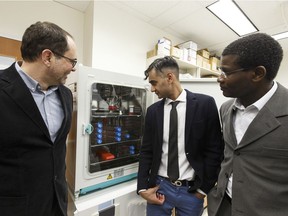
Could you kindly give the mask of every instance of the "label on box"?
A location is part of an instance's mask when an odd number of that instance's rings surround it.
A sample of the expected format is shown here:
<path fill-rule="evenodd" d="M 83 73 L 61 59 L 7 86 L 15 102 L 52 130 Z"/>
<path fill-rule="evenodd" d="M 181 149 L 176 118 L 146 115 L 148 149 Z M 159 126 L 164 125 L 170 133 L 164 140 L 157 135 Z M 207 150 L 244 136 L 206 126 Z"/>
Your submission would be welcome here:
<path fill-rule="evenodd" d="M 158 40 L 158 44 L 166 44 L 170 46 L 172 45 L 172 43 L 170 39 L 164 37 Z"/>

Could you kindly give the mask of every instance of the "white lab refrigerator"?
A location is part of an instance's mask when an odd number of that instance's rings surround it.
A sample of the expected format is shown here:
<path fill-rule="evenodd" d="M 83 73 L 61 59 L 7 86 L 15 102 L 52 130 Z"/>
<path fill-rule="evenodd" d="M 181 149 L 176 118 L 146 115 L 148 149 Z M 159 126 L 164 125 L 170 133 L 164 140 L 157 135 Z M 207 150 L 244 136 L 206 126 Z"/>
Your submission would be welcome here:
<path fill-rule="evenodd" d="M 145 115 L 149 93 L 145 88 L 146 81 L 141 77 L 134 76 L 105 71 L 79 65 L 77 81 L 68 84 L 74 95 L 74 107 L 72 127 L 68 137 L 67 146 L 67 169 L 66 173 L 70 194 L 70 200 L 74 205 L 74 215 L 84 216 L 92 216 L 101 215 L 101 210 L 113 208 L 115 215 L 120 215 L 121 201 L 129 198 L 130 202 L 137 198 L 136 191 L 136 179 L 138 168 L 139 152 L 142 140 Z M 127 205 L 127 202 L 123 202 L 122 206 Z"/>

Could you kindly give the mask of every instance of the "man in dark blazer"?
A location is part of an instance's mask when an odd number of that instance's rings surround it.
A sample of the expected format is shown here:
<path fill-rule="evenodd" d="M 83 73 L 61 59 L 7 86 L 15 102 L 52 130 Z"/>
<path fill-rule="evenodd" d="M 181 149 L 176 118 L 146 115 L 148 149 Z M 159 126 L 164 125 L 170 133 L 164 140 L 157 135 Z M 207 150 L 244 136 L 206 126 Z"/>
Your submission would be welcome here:
<path fill-rule="evenodd" d="M 174 207 L 177 214 L 183 216 L 199 216 L 203 208 L 203 200 L 206 195 L 214 185 L 217 179 L 223 152 L 222 138 L 217 107 L 213 98 L 209 96 L 195 93 L 182 89 L 179 80 L 179 68 L 177 62 L 171 57 L 164 57 L 154 61 L 145 72 L 146 79 L 148 78 L 151 85 L 151 91 L 156 93 L 158 97 L 163 99 L 155 103 L 148 108 L 145 120 L 145 125 L 143 141 L 140 154 L 137 191 L 143 198 L 147 200 L 147 216 L 164 215 L 171 216 L 171 211 Z M 168 160 L 169 117 L 169 113 L 171 109 L 170 102 L 179 102 L 176 108 L 178 113 L 178 146 L 173 150 L 178 151 L 178 159 L 174 160 L 174 164 L 178 161 L 179 179 L 173 180 L 169 177 L 167 172 Z"/>
<path fill-rule="evenodd" d="M 225 146 L 224 156 L 217 184 L 208 196 L 208 216 L 288 216 L 288 210 L 288 137 L 288 90 L 278 83 L 273 81 L 277 74 L 283 57 L 283 51 L 279 43 L 267 34 L 258 33 L 238 39 L 227 46 L 222 53 L 221 64 L 222 74 L 218 79 L 224 96 L 235 98 L 226 102 L 221 106 L 220 113 L 222 121 Z"/>
<path fill-rule="evenodd" d="M 72 108 L 72 95 L 70 90 L 63 86 L 68 75 L 71 71 L 75 71 L 76 57 L 76 46 L 71 35 L 53 23 L 45 22 L 37 22 L 26 29 L 22 39 L 21 51 L 23 60 L 15 63 L 5 70 L 0 70 L 0 215 L 7 216 L 67 216 L 67 189 L 65 177 L 66 138 L 70 128 Z"/>

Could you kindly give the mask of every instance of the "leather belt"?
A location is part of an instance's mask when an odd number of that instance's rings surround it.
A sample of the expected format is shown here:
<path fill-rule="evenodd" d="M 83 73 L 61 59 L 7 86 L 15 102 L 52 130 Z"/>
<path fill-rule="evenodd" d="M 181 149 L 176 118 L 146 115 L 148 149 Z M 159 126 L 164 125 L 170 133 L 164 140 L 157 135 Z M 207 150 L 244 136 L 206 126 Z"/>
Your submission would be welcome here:
<path fill-rule="evenodd" d="M 189 186 L 189 183 L 192 184 L 190 183 L 194 181 L 182 180 L 178 180 L 172 181 L 168 178 L 164 178 L 171 183 L 173 185 L 178 187 L 183 186 Z"/>

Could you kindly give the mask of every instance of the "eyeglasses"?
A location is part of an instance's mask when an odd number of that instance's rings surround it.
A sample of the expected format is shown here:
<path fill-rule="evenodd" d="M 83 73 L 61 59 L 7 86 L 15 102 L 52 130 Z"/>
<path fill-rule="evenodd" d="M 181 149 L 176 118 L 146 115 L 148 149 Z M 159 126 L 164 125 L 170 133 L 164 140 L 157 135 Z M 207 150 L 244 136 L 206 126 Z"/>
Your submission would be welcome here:
<path fill-rule="evenodd" d="M 77 63 L 77 59 L 72 59 L 63 55 L 59 54 L 58 52 L 52 51 L 52 52 L 58 56 L 59 56 L 66 59 L 71 63 L 73 69 L 75 67 Z"/>
<path fill-rule="evenodd" d="M 224 72 L 221 67 L 220 69 L 219 67 L 220 72 L 222 73 L 219 75 L 226 79 L 229 75 L 239 72 L 251 69 L 249 68 L 242 68 L 230 71 L 228 71 Z"/>

